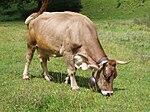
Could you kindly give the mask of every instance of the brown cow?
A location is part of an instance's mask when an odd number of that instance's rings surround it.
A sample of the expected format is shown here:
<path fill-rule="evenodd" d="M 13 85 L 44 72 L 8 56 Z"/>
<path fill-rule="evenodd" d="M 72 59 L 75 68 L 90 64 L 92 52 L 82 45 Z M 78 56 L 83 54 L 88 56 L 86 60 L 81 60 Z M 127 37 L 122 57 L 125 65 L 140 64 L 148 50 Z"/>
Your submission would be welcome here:
<path fill-rule="evenodd" d="M 65 62 L 67 66 L 68 75 L 66 78 L 66 84 L 67 82 L 70 77 L 71 87 L 74 90 L 78 90 L 79 86 L 77 85 L 75 77 L 76 69 L 81 67 L 84 70 L 91 68 L 93 71 L 93 76 L 95 80 L 103 95 L 109 95 L 113 94 L 113 79 L 117 76 L 116 69 L 116 64 L 126 64 L 126 62 L 119 61 L 113 60 L 109 60 L 106 55 L 98 39 L 98 38 L 95 25 L 93 23 L 90 19 L 83 15 L 78 13 L 70 12 L 55 12 L 51 13 L 47 12 L 45 12 L 33 19 L 34 15 L 36 15 L 36 13 L 33 14 L 27 18 L 25 23 L 30 25 L 29 26 L 29 35 L 27 45 L 26 62 L 24 71 L 23 75 L 23 79 L 29 79 L 28 72 L 29 65 L 32 59 L 35 50 L 37 49 L 39 58 L 43 69 L 44 77 L 47 81 L 51 81 L 51 78 L 48 71 L 47 64 L 47 60 L 49 60 L 49 57 L 54 56 L 63 56 L 65 60 Z"/>

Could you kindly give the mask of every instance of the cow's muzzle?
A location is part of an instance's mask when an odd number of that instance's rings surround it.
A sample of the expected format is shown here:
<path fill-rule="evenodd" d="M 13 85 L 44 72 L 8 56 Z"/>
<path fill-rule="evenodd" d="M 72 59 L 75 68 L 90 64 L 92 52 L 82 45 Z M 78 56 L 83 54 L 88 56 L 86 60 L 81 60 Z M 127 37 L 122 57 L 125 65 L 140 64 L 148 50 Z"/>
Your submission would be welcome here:
<path fill-rule="evenodd" d="M 113 95 L 113 91 L 107 91 L 101 90 L 101 93 L 106 96 L 109 96 Z"/>

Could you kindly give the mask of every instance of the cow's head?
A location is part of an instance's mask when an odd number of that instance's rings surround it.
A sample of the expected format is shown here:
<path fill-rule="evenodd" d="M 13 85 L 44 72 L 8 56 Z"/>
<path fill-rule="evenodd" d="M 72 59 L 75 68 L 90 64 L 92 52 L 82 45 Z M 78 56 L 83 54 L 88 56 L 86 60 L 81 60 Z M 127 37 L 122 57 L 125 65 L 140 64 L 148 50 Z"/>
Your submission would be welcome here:
<path fill-rule="evenodd" d="M 80 54 L 74 56 L 76 57 L 74 57 L 75 63 L 75 67 L 78 68 L 82 68 L 84 70 L 88 70 L 86 69 L 91 68 L 93 71 L 92 78 L 91 76 L 90 81 L 91 85 L 93 85 L 97 84 L 99 88 L 100 89 L 102 94 L 105 95 L 109 96 L 113 94 L 113 81 L 117 76 L 116 65 L 119 64 L 126 64 L 129 62 L 125 62 L 116 60 L 110 60 L 106 57 L 103 57 L 98 63 L 97 61 L 97 65 L 93 65 L 87 64 L 87 58 L 86 58 L 82 55 L 78 55 Z"/>
<path fill-rule="evenodd" d="M 96 82 L 98 86 L 101 91 L 102 94 L 108 96 L 112 95 L 113 93 L 113 81 L 117 76 L 116 65 L 119 64 L 127 64 L 127 62 L 112 60 L 105 60 L 98 64 L 98 67 L 94 67 L 97 69 L 95 70 L 97 71 L 93 72 L 93 77 L 95 80 L 95 84 Z"/>

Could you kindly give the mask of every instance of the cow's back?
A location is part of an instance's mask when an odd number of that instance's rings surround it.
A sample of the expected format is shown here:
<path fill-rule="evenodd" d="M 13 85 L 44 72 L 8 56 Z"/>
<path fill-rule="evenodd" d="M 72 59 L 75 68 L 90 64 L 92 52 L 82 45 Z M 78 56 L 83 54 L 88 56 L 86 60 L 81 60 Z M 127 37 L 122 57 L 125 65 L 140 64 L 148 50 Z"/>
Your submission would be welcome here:
<path fill-rule="evenodd" d="M 93 24 L 87 17 L 77 13 L 71 12 L 55 12 L 51 13 L 45 12 L 43 14 L 38 17 L 29 24 L 29 29 L 33 29 L 36 37 L 37 46 L 43 50 L 51 51 L 57 53 L 59 53 L 61 48 L 63 47 L 64 51 L 66 48 L 67 50 L 77 48 L 83 44 L 85 40 L 89 41 L 89 38 L 94 35 L 90 33 L 94 33 L 95 37 L 96 37 L 95 27 Z"/>

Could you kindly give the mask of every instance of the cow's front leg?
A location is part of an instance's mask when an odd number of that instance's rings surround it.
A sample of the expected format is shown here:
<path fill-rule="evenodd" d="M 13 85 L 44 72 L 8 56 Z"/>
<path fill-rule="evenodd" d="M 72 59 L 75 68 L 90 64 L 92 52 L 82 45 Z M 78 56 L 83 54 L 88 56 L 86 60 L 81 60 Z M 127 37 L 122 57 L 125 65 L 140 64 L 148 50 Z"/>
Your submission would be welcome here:
<path fill-rule="evenodd" d="M 47 61 L 49 57 L 48 56 L 46 57 L 42 57 L 39 53 L 38 57 L 39 55 L 39 59 L 43 70 L 43 75 L 46 81 L 50 81 L 51 79 L 50 75 L 49 74 L 47 65 Z"/>
<path fill-rule="evenodd" d="M 36 48 L 37 47 L 30 45 L 28 42 L 27 47 L 26 58 L 26 62 L 23 74 L 23 79 L 25 80 L 29 79 L 28 73 L 29 67 L 30 64 L 33 57 L 34 52 Z"/>
<path fill-rule="evenodd" d="M 65 55 L 63 55 L 65 59 L 65 61 L 67 65 L 68 77 L 67 75 L 65 83 L 69 83 L 68 82 L 70 76 L 70 82 L 72 90 L 79 90 L 79 86 L 77 84 L 75 77 L 76 69 L 74 64 L 73 55 L 71 53 L 67 52 L 65 53 L 63 54 Z"/>
<path fill-rule="evenodd" d="M 77 84 L 75 77 L 75 72 L 69 69 L 67 70 L 68 72 L 69 77 L 70 75 L 70 82 L 72 90 L 79 90 L 79 86 Z"/>
<path fill-rule="evenodd" d="M 65 79 L 65 83 L 67 84 L 71 83 L 69 82 L 70 78 L 69 72 Z M 75 68 L 75 72 L 77 69 L 78 68 Z"/>

